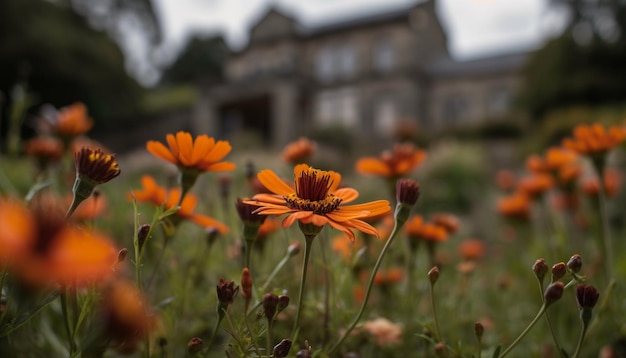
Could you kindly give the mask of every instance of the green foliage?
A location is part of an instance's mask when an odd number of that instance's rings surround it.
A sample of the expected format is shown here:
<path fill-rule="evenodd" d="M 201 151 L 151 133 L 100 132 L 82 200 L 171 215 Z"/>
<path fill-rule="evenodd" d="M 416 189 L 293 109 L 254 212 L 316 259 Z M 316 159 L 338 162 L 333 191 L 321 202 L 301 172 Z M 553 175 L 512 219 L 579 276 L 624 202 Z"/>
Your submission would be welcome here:
<path fill-rule="evenodd" d="M 41 103 L 50 103 L 58 107 L 78 101 L 86 102 L 98 128 L 111 127 L 133 118 L 138 109 L 139 98 L 144 90 L 126 72 L 123 55 L 116 43 L 105 33 L 92 29 L 85 18 L 77 14 L 69 7 L 42 0 L 5 0 L 0 5 L 0 91 L 10 97 L 11 89 L 17 83 L 26 83 L 28 88 Z"/>
<path fill-rule="evenodd" d="M 524 88 L 520 96 L 520 103 L 531 112 L 535 119 L 542 119 L 544 114 L 552 110 L 573 105 L 588 105 L 593 106 L 625 100 L 626 90 L 626 40 L 624 33 L 626 26 L 626 5 L 622 2 L 611 2 L 609 13 L 614 19 L 614 26 L 618 34 L 616 39 L 606 39 L 597 33 L 592 33 L 588 42 L 577 38 L 577 31 L 581 31 L 581 27 L 596 29 L 592 24 L 604 21 L 606 26 L 606 12 L 602 16 L 600 6 L 589 9 L 580 9 L 587 2 L 569 2 L 573 13 L 579 15 L 572 18 L 572 23 L 566 29 L 562 35 L 550 41 L 546 45 L 531 56 L 526 68 Z"/>
<path fill-rule="evenodd" d="M 215 37 L 205 38 L 193 37 L 189 41 L 178 57 L 164 72 L 162 78 L 162 83 L 170 84 L 181 83 L 195 83 L 204 80 L 220 80 L 223 75 L 223 68 L 226 57 L 228 54 L 228 48 L 221 37 Z"/>

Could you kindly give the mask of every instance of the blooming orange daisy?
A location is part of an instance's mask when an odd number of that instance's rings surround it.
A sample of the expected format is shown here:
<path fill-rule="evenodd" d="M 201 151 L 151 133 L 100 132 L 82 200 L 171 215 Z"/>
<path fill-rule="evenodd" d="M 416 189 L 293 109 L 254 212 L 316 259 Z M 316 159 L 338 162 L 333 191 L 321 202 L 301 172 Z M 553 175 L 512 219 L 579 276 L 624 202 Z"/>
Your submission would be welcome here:
<path fill-rule="evenodd" d="M 180 188 L 175 188 L 168 190 L 158 185 L 153 177 L 146 175 L 141 178 L 143 190 L 139 191 L 133 191 L 131 196 L 129 193 L 129 199 L 135 198 L 139 202 L 147 202 L 157 206 L 163 205 L 165 210 L 168 210 L 179 205 L 181 193 Z M 198 201 L 196 196 L 192 194 L 187 194 L 183 199 L 176 214 L 179 218 L 189 220 L 205 228 L 211 227 L 215 228 L 221 233 L 228 233 L 228 227 L 224 224 L 210 217 L 193 213 Z"/>
<path fill-rule="evenodd" d="M 474 239 L 466 239 L 459 244 L 458 249 L 460 256 L 465 260 L 475 260 L 480 259 L 484 256 L 485 252 L 485 246 L 482 240 Z"/>
<path fill-rule="evenodd" d="M 215 141 L 215 139 L 204 134 L 196 137 L 195 142 L 190 133 L 181 131 L 174 135 L 169 133 L 166 138 L 169 148 L 160 142 L 154 141 L 148 141 L 146 146 L 147 150 L 155 156 L 176 165 L 181 168 L 189 168 L 198 170 L 203 172 L 210 171 L 218 172 L 227 171 L 231 171 L 235 169 L 235 163 L 221 161 L 232 149 L 228 141 Z"/>
<path fill-rule="evenodd" d="M 422 239 L 428 241 L 436 242 L 445 241 L 448 239 L 448 234 L 447 230 L 443 227 L 432 223 L 425 222 L 423 218 L 419 215 L 413 215 L 406 223 L 404 229 L 407 234 L 412 238 L 417 238 Z"/>
<path fill-rule="evenodd" d="M 525 219 L 529 217 L 530 213 L 530 200 L 526 194 L 520 193 L 515 193 L 513 194 L 499 199 L 497 205 L 498 211 L 504 216 L 514 218 L 520 218 Z"/>
<path fill-rule="evenodd" d="M 259 206 L 258 213 L 268 215 L 276 215 L 289 214 L 282 222 L 284 228 L 288 227 L 297 221 L 303 224 L 312 224 L 318 227 L 322 227 L 327 224 L 336 229 L 344 232 L 354 242 L 355 236 L 351 229 L 356 229 L 368 234 L 378 237 L 378 231 L 363 220 L 370 217 L 379 215 L 390 210 L 389 202 L 385 200 L 380 200 L 362 204 L 344 205 L 358 199 L 358 192 L 351 188 L 339 188 L 341 175 L 333 171 L 324 171 L 312 168 L 305 164 L 298 164 L 294 169 L 295 189 L 283 181 L 272 170 L 264 170 L 258 173 L 258 180 L 274 194 L 257 194 L 247 203 Z"/>
<path fill-rule="evenodd" d="M 303 137 L 298 140 L 287 145 L 284 149 L 281 155 L 282 160 L 287 163 L 294 165 L 298 163 L 306 162 L 312 157 L 315 152 L 316 148 L 316 143 L 309 140 L 309 139 Z"/>
<path fill-rule="evenodd" d="M 626 128 L 619 126 L 612 126 L 608 129 L 598 123 L 590 125 L 581 124 L 574 128 L 573 133 L 573 138 L 565 138 L 562 143 L 564 147 L 568 148 L 580 154 L 597 154 L 607 152 L 621 143 L 626 137 Z"/>
<path fill-rule="evenodd" d="M 392 151 L 384 151 L 379 158 L 369 157 L 359 159 L 356 164 L 356 169 L 359 173 L 366 174 L 375 175 L 386 178 L 396 178 L 405 176 L 416 167 L 422 163 L 426 157 L 426 151 L 417 149 L 412 143 L 395 144 Z"/>
<path fill-rule="evenodd" d="M 546 174 L 532 174 L 521 178 L 518 182 L 517 187 L 519 192 L 523 192 L 525 194 L 529 197 L 534 198 L 542 194 L 552 188 L 554 184 L 552 177 Z"/>
<path fill-rule="evenodd" d="M 57 120 L 52 129 L 53 133 L 61 137 L 72 138 L 83 134 L 89 131 L 93 126 L 93 121 L 88 117 L 86 106 L 82 103 L 75 103 L 71 105 L 60 109 Z"/>

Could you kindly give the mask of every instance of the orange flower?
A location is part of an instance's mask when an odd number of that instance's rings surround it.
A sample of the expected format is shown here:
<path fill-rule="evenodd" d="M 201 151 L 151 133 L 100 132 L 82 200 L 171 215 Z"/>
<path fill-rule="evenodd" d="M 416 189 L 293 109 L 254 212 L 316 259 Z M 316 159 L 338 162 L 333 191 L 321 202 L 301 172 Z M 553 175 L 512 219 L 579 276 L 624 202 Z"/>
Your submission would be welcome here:
<path fill-rule="evenodd" d="M 93 126 L 93 122 L 87 115 L 87 107 L 82 103 L 75 103 L 71 105 L 60 109 L 57 120 L 52 129 L 52 132 L 62 137 L 71 138 L 81 135 L 89 131 Z"/>
<path fill-rule="evenodd" d="M 81 205 L 77 207 L 72 216 L 72 219 L 79 221 L 84 221 L 94 219 L 101 216 L 107 208 L 107 202 L 106 198 L 102 194 L 97 191 L 95 191 L 91 196 L 83 201 Z M 72 197 L 68 197 L 67 203 L 70 204 L 72 200 Z"/>
<path fill-rule="evenodd" d="M 621 181 L 621 176 L 620 172 L 614 169 L 606 169 L 604 173 L 603 179 L 604 189 L 607 197 L 612 197 L 616 196 L 619 190 L 620 185 Z M 590 196 L 597 196 L 599 192 L 599 184 L 598 179 L 594 177 L 595 178 L 589 178 L 583 181 L 581 185 L 584 193 Z"/>
<path fill-rule="evenodd" d="M 258 173 L 258 181 L 275 194 L 257 194 L 248 203 L 259 206 L 258 213 L 268 215 L 276 215 L 289 214 L 283 221 L 283 228 L 290 227 L 296 220 L 303 224 L 311 224 L 320 228 L 327 224 L 336 229 L 344 232 L 354 242 L 355 236 L 351 229 L 356 229 L 368 234 L 378 237 L 376 229 L 362 220 L 370 217 L 379 215 L 390 210 L 389 202 L 385 200 L 380 200 L 362 204 L 344 205 L 357 199 L 359 193 L 353 188 L 339 188 L 341 175 L 333 171 L 324 171 L 312 168 L 305 164 L 298 164 L 294 169 L 295 190 L 270 170 L 264 170 Z"/>
<path fill-rule="evenodd" d="M 526 163 L 526 166 L 528 170 L 534 173 L 549 173 L 557 171 L 564 166 L 573 164 L 577 161 L 578 155 L 573 151 L 569 149 L 557 147 L 553 147 L 546 150 L 545 159 L 535 155 L 529 157 Z"/>
<path fill-rule="evenodd" d="M 217 141 L 213 138 L 203 134 L 196 137 L 195 142 L 190 133 L 181 131 L 174 135 L 169 133 L 166 137 L 169 147 L 169 149 L 162 143 L 155 141 L 148 141 L 146 146 L 147 150 L 155 156 L 176 165 L 181 168 L 195 169 L 202 172 L 211 171 L 218 172 L 227 171 L 231 171 L 235 169 L 235 163 L 220 161 L 232 150 L 228 141 Z"/>
<path fill-rule="evenodd" d="M 282 160 L 287 163 L 294 165 L 298 163 L 307 162 L 314 154 L 316 150 L 316 143 L 309 140 L 309 139 L 303 137 L 296 141 L 291 143 L 286 146 L 283 151 L 281 155 Z"/>
<path fill-rule="evenodd" d="M 81 285 L 90 282 L 100 282 L 113 273 L 112 267 L 116 260 L 118 251 L 109 239 L 102 235 L 70 226 L 64 219 L 63 209 L 59 200 L 48 196 L 34 198 L 30 209 L 17 202 L 9 200 L 0 201 L 0 224 L 3 228 L 0 238 L 0 262 L 13 272 L 22 280 L 31 285 L 46 286 L 73 284 Z"/>
<path fill-rule="evenodd" d="M 604 153 L 609 151 L 621 143 L 626 137 L 626 129 L 619 126 L 613 126 L 607 129 L 603 125 L 596 123 L 597 124 L 589 125 L 581 124 L 574 128 L 573 133 L 573 138 L 567 138 L 563 140 L 563 146 L 572 150 L 580 154 L 597 154 Z"/>
<path fill-rule="evenodd" d="M 445 213 L 438 213 L 433 215 L 431 219 L 434 224 L 441 227 L 445 229 L 448 234 L 453 234 L 457 232 L 459 228 L 459 219 L 453 215 Z"/>
<path fill-rule="evenodd" d="M 480 240 L 476 239 L 467 239 L 459 244 L 458 250 L 461 257 L 466 260 L 475 260 L 479 259 L 483 257 L 485 252 L 485 247 L 484 243 Z"/>
<path fill-rule="evenodd" d="M 552 177 L 546 174 L 531 174 L 520 179 L 518 183 L 518 191 L 525 194 L 529 197 L 533 198 L 538 196 L 549 190 L 553 185 L 553 181 Z"/>
<path fill-rule="evenodd" d="M 278 221 L 271 218 L 267 218 L 259 228 L 257 235 L 257 240 L 262 240 L 276 231 L 280 228 L 280 224 Z"/>
<path fill-rule="evenodd" d="M 426 157 L 426 151 L 417 149 L 412 143 L 395 144 L 393 150 L 383 152 L 379 158 L 369 157 L 358 160 L 356 164 L 356 169 L 359 173 L 366 174 L 375 175 L 387 178 L 398 178 L 406 175 L 416 167 L 422 163 Z"/>
<path fill-rule="evenodd" d="M 381 286 L 387 286 L 391 284 L 399 282 L 403 279 L 404 275 L 404 270 L 401 268 L 391 268 L 387 270 L 379 270 L 376 274 L 374 280 L 374 284 Z"/>
<path fill-rule="evenodd" d="M 25 142 L 24 147 L 25 153 L 37 159 L 42 166 L 50 162 L 56 162 L 60 160 L 63 154 L 63 145 L 58 139 L 50 137 L 38 137 Z"/>
<path fill-rule="evenodd" d="M 131 200 L 133 196 L 139 202 L 146 202 L 151 203 L 157 206 L 163 205 L 166 211 L 178 205 L 180 200 L 181 192 L 180 188 L 174 188 L 168 191 L 164 188 L 159 186 L 153 177 L 146 175 L 141 178 L 141 183 L 143 187 L 143 191 L 133 191 L 129 198 Z M 179 218 L 189 220 L 205 228 L 216 228 L 219 232 L 224 233 L 228 232 L 228 227 L 222 223 L 210 217 L 193 213 L 197 203 L 197 197 L 192 194 L 187 194 L 183 199 L 176 214 Z"/>
<path fill-rule="evenodd" d="M 430 223 L 426 223 L 420 215 L 415 215 L 406 222 L 404 229 L 407 234 L 412 238 L 417 238 L 428 241 L 439 242 L 448 240 L 448 235 L 447 231 L 443 227 Z"/>
<path fill-rule="evenodd" d="M 500 189 L 505 190 L 510 190 L 514 188 L 516 183 L 516 180 L 515 175 L 512 171 L 503 169 L 503 170 L 498 171 L 497 175 L 496 176 L 496 184 Z"/>
<path fill-rule="evenodd" d="M 498 211 L 504 216 L 514 218 L 518 218 L 525 219 L 529 217 L 530 213 L 530 200 L 526 194 L 522 193 L 515 193 L 509 196 L 500 198 L 497 203 Z"/>

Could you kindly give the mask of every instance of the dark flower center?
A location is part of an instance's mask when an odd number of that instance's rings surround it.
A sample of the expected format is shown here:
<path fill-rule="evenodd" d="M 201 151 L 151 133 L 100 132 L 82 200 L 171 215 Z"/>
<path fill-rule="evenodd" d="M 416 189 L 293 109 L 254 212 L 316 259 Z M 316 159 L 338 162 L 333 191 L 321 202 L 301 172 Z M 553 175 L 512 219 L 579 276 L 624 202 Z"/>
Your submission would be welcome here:
<path fill-rule="evenodd" d="M 296 181 L 296 193 L 285 197 L 287 207 L 302 211 L 311 211 L 316 214 L 323 215 L 336 210 L 342 201 L 342 199 L 328 193 L 332 182 L 330 175 L 317 169 L 310 168 L 302 171 Z"/>

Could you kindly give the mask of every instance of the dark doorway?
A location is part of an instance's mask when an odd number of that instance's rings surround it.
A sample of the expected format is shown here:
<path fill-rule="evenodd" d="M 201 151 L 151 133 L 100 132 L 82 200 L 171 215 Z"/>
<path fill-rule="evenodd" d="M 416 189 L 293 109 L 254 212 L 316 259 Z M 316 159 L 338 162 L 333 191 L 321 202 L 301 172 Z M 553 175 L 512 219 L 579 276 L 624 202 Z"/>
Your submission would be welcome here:
<path fill-rule="evenodd" d="M 253 132 L 259 136 L 265 144 L 271 143 L 272 138 L 271 123 L 271 97 L 268 95 L 262 95 L 225 103 L 219 107 L 219 115 L 220 119 L 219 126 L 219 130 L 221 135 L 226 138 L 234 138 L 246 132 Z"/>

